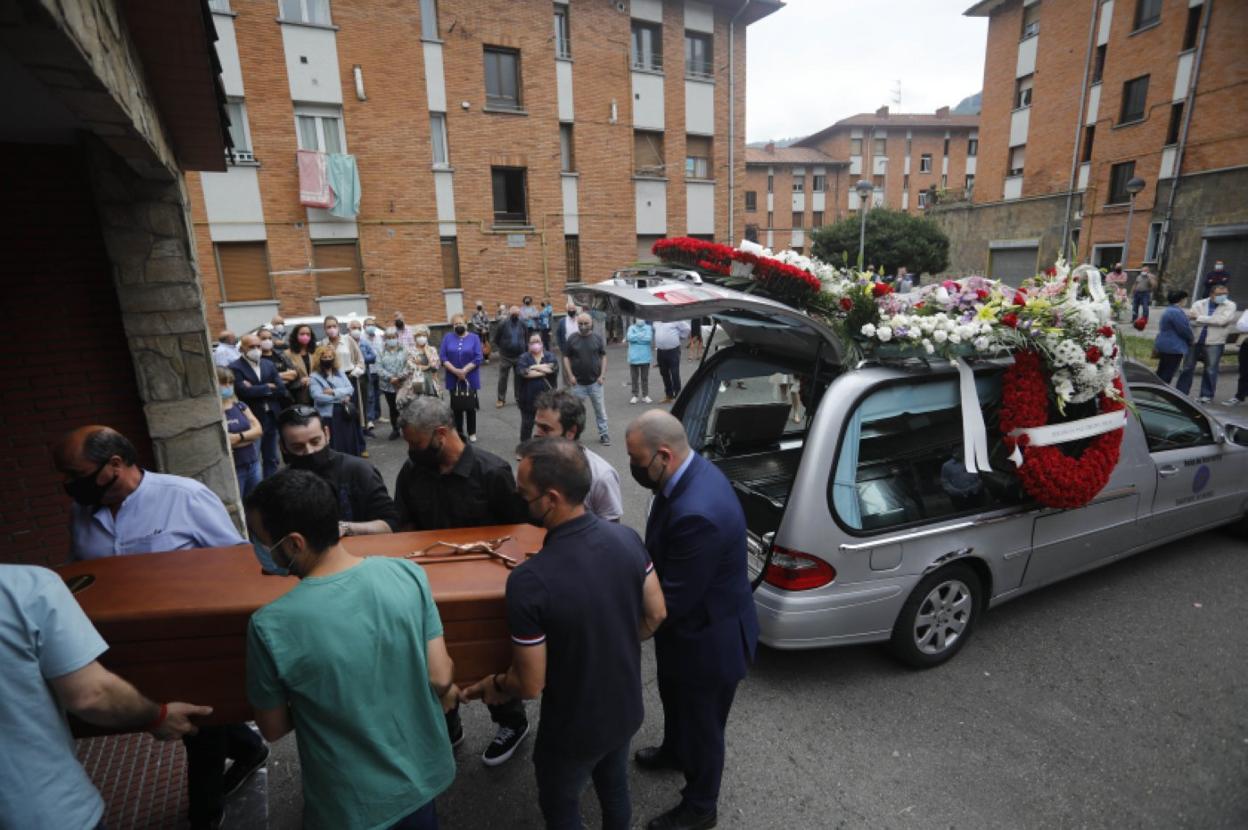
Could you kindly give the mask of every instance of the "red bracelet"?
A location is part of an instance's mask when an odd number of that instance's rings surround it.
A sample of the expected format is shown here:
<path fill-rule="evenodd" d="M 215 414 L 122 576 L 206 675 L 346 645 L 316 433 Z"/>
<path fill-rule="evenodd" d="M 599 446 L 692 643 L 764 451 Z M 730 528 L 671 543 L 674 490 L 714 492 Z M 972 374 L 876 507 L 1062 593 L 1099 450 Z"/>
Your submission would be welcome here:
<path fill-rule="evenodd" d="M 167 718 L 167 704 L 162 702 L 157 716 L 154 720 L 144 727 L 144 731 L 150 732 L 159 728 Z"/>

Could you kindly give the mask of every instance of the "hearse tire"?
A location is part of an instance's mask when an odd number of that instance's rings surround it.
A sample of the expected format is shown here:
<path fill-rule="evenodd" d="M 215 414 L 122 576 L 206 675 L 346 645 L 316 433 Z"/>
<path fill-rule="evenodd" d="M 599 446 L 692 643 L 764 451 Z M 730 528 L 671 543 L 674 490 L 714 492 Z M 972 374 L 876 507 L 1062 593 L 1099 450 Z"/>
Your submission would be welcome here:
<path fill-rule="evenodd" d="M 905 603 L 895 624 L 890 642 L 890 650 L 897 659 L 913 668 L 932 668 L 952 658 L 970 637 L 984 607 L 981 581 L 972 567 L 962 563 L 953 563 L 930 574 L 921 580 Z"/>

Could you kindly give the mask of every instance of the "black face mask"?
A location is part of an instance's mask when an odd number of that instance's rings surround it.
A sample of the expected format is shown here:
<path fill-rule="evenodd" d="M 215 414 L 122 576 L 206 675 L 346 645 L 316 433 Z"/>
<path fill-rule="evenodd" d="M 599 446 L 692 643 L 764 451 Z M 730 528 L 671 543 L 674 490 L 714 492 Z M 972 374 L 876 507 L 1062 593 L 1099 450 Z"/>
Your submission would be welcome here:
<path fill-rule="evenodd" d="M 110 462 L 106 461 L 89 474 L 74 479 L 64 484 L 64 490 L 75 502 L 84 507 L 93 508 L 99 507 L 105 494 L 118 479 L 118 475 L 114 475 L 110 481 L 103 485 L 98 484 L 96 480 L 98 476 Z"/>
<path fill-rule="evenodd" d="M 306 470 L 322 476 L 332 462 L 331 449 L 328 444 L 318 450 L 302 455 L 296 455 L 283 451 L 283 457 L 287 465 L 294 469 Z"/>
<path fill-rule="evenodd" d="M 520 314 L 516 313 L 510 315 L 510 319 L 514 321 L 519 319 L 519 315 Z"/>
<path fill-rule="evenodd" d="M 540 528 L 545 528 L 544 521 L 546 517 L 553 508 L 549 508 L 539 516 L 534 517 L 531 511 L 533 502 L 540 500 L 543 497 L 539 496 L 531 501 L 526 501 L 526 514 L 528 523 Z"/>
<path fill-rule="evenodd" d="M 657 492 L 661 489 L 662 477 L 657 481 L 651 479 L 649 473 L 649 469 L 658 455 L 657 450 L 646 465 L 638 465 L 630 463 L 630 473 L 633 479 L 641 486 L 652 491 Z"/>
<path fill-rule="evenodd" d="M 334 369 L 334 361 L 323 361 L 320 363 L 320 367 L 323 372 L 332 372 Z"/>
<path fill-rule="evenodd" d="M 413 449 L 409 449 L 408 456 L 414 466 L 437 470 L 440 466 L 443 443 L 435 445 L 432 438 L 427 446 L 421 450 Z"/>
<path fill-rule="evenodd" d="M 401 320 L 396 320 L 395 325 L 396 329 L 401 331 L 405 329 L 405 322 Z"/>
<path fill-rule="evenodd" d="M 463 325 L 455 325 L 454 330 L 457 334 L 462 336 L 466 331 L 466 327 Z"/>

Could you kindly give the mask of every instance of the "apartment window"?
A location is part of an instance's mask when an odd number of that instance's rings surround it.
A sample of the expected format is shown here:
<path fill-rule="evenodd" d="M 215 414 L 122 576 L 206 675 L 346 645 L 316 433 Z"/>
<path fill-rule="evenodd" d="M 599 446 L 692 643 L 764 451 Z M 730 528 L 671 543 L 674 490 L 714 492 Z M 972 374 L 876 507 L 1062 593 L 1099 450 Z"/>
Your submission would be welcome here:
<path fill-rule="evenodd" d="M 920 158 L 919 173 L 932 173 L 932 154 L 922 154 Z"/>
<path fill-rule="evenodd" d="M 569 14 L 569 5 L 555 3 L 554 8 L 554 20 L 555 50 L 557 58 L 568 59 L 572 58 L 570 41 Z"/>
<path fill-rule="evenodd" d="M 631 53 L 633 68 L 650 71 L 662 71 L 662 31 L 660 26 L 636 21 L 632 21 Z"/>
<path fill-rule="evenodd" d="M 711 138 L 703 136 L 695 136 L 689 135 L 686 140 L 685 176 L 688 178 L 707 179 L 711 177 Z"/>
<path fill-rule="evenodd" d="M 1154 222 L 1149 224 L 1144 259 L 1145 262 L 1156 262 L 1158 258 L 1162 230 L 1163 226 L 1163 222 Z"/>
<path fill-rule="evenodd" d="M 878 191 L 883 190 L 885 183 L 885 179 L 884 175 L 877 174 L 872 176 L 872 181 L 874 189 Z"/>
<path fill-rule="evenodd" d="M 1192 50 L 1196 47 L 1201 19 L 1204 7 L 1203 2 L 1202 4 L 1189 7 L 1182 45 L 1182 51 Z"/>
<path fill-rule="evenodd" d="M 1087 163 L 1092 160 L 1095 135 L 1095 124 L 1085 127 L 1083 145 L 1081 151 L 1081 162 Z"/>
<path fill-rule="evenodd" d="M 1119 123 L 1129 123 L 1144 119 L 1149 81 L 1149 76 L 1145 75 L 1128 81 L 1124 83 L 1121 109 Z"/>
<path fill-rule="evenodd" d="M 926 209 L 928 193 L 926 190 L 920 190 L 917 195 L 917 205 L 919 209 Z"/>
<path fill-rule="evenodd" d="M 664 147 L 664 136 L 663 132 L 635 131 L 634 152 L 635 174 L 639 176 L 661 177 L 666 175 Z"/>
<path fill-rule="evenodd" d="M 1184 102 L 1172 103 L 1165 144 L 1167 145 L 1173 145 L 1178 143 L 1182 125 Z"/>
<path fill-rule="evenodd" d="M 1160 20 L 1162 5 L 1162 0 L 1137 0 L 1134 22 L 1134 29 L 1137 30 L 1158 23 Z"/>
<path fill-rule="evenodd" d="M 967 145 L 967 153 L 968 157 L 975 157 L 978 153 L 979 140 L 976 138 L 969 138 Z"/>
<path fill-rule="evenodd" d="M 528 224 L 526 184 L 526 168 L 500 167 L 491 167 L 494 219 L 495 224 Z"/>
<path fill-rule="evenodd" d="M 419 6 L 421 21 L 421 32 L 422 38 L 436 41 L 439 37 L 436 0 L 420 0 Z"/>
<path fill-rule="evenodd" d="M 566 282 L 581 282 L 581 265 L 579 245 L 579 235 L 567 235 L 565 239 L 565 254 Z"/>
<path fill-rule="evenodd" d="M 299 149 L 331 153 L 344 153 L 344 144 L 340 111 L 334 114 L 305 111 L 296 113 Z"/>
<path fill-rule="evenodd" d="M 515 50 L 492 47 L 484 47 L 484 63 L 486 83 L 486 107 L 516 110 L 521 109 L 520 82 L 520 53 Z"/>
<path fill-rule="evenodd" d="M 942 174 L 940 184 L 940 188 L 943 190 L 947 189 L 948 185 L 948 178 L 946 174 Z"/>
<path fill-rule="evenodd" d="M 975 174 L 966 174 L 964 188 L 967 198 L 969 199 L 973 193 Z"/>
<path fill-rule="evenodd" d="M 911 156 L 912 152 L 912 136 L 908 134 L 906 138 L 905 149 L 905 153 L 906 157 Z"/>
<path fill-rule="evenodd" d="M 798 211 L 792 214 L 792 229 L 803 229 L 804 215 Z"/>
<path fill-rule="evenodd" d="M 1025 159 L 1025 145 L 1021 145 L 1010 148 L 1007 172 L 1007 176 L 1016 176 L 1023 175 Z"/>
<path fill-rule="evenodd" d="M 1024 8 L 1021 36 L 1020 40 L 1029 38 L 1038 35 L 1040 29 L 1039 14 L 1040 3 L 1036 2 Z"/>
<path fill-rule="evenodd" d="M 209 0 L 209 8 L 214 11 L 229 12 L 230 8 L 229 0 Z"/>
<path fill-rule="evenodd" d="M 1109 193 L 1107 204 L 1121 204 L 1130 202 L 1130 195 L 1127 189 L 1127 184 L 1134 175 L 1134 161 L 1111 165 Z"/>
<path fill-rule="evenodd" d="M 887 141 L 886 137 L 875 137 L 873 144 L 873 155 L 878 157 L 887 156 Z"/>
<path fill-rule="evenodd" d="M 772 211 L 768 211 L 767 216 L 767 226 L 769 229 L 774 227 L 774 214 Z"/>
<path fill-rule="evenodd" d="M 824 224 L 824 211 L 812 211 L 812 228 L 821 228 Z"/>
<path fill-rule="evenodd" d="M 460 264 L 456 237 L 440 237 L 440 246 L 443 282 L 444 289 L 461 289 L 461 279 Z"/>
<path fill-rule="evenodd" d="M 850 155 L 861 156 L 863 149 L 863 138 L 851 138 L 850 151 Z"/>
<path fill-rule="evenodd" d="M 1016 109 L 1030 106 L 1032 101 L 1033 75 L 1026 75 L 1016 80 L 1014 103 L 1014 108 Z"/>
<path fill-rule="evenodd" d="M 316 280 L 317 297 L 361 294 L 364 290 L 357 239 L 348 241 L 320 242 L 313 243 L 313 258 Z"/>
<path fill-rule="evenodd" d="M 758 244 L 759 237 L 758 233 L 759 229 L 756 224 L 746 224 L 744 235 L 745 239 Z"/>
<path fill-rule="evenodd" d="M 826 174 L 813 174 L 812 179 L 812 192 L 821 193 L 826 191 Z"/>
<path fill-rule="evenodd" d="M 218 243 L 214 245 L 223 298 L 224 302 L 242 302 L 268 300 L 274 297 L 273 286 L 268 266 L 266 242 L 254 242 Z"/>
<path fill-rule="evenodd" d="M 1097 47 L 1094 61 L 1092 81 L 1093 84 L 1102 82 L 1107 52 L 1107 45 L 1103 44 Z"/>
<path fill-rule="evenodd" d="M 441 167 L 449 166 L 449 157 L 446 127 L 446 117 L 444 113 L 431 113 L 430 117 L 431 129 L 431 138 L 433 161 L 434 166 Z"/>
<path fill-rule="evenodd" d="M 795 193 L 805 193 L 805 182 L 804 173 L 799 173 L 794 170 L 794 178 L 792 184 L 792 191 Z"/>
<path fill-rule="evenodd" d="M 757 195 L 756 191 L 745 191 L 745 210 L 748 212 L 757 212 Z"/>
<path fill-rule="evenodd" d="M 560 125 L 560 148 L 561 172 L 568 173 L 575 172 L 576 168 L 575 161 L 575 152 L 573 130 L 573 125 L 564 123 Z"/>
<path fill-rule="evenodd" d="M 234 161 L 254 161 L 251 145 L 248 136 L 244 102 L 237 100 L 227 101 L 226 110 L 229 121 L 229 132 L 233 147 Z"/>
<path fill-rule="evenodd" d="M 948 157 L 950 146 L 950 137 L 945 137 L 943 144 L 943 155 Z"/>
<path fill-rule="evenodd" d="M 771 194 L 774 193 L 774 174 L 768 174 L 767 181 L 767 193 Z"/>
<path fill-rule="evenodd" d="M 910 178 L 909 174 L 903 174 L 903 191 L 908 191 L 910 187 Z"/>
<path fill-rule="evenodd" d="M 280 5 L 281 18 L 285 21 L 329 25 L 331 22 L 329 10 L 329 0 L 281 0 Z"/>
<path fill-rule="evenodd" d="M 712 47 L 712 39 L 711 35 L 685 32 L 685 71 L 687 77 L 695 78 L 708 79 L 713 77 Z"/>

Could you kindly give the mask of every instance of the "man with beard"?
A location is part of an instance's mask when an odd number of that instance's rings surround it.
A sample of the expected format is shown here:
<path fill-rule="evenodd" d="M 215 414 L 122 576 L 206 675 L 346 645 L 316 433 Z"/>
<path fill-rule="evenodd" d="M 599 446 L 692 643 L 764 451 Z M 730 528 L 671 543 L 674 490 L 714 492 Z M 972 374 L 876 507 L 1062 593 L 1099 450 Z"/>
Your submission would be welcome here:
<path fill-rule="evenodd" d="M 337 452 L 329 446 L 329 430 L 313 407 L 295 406 L 282 411 L 278 420 L 283 456 L 289 467 L 312 472 L 330 484 L 336 493 L 339 506 L 339 536 L 391 533 L 399 528 L 399 511 L 390 497 L 378 470 L 364 459 Z M 264 563 L 267 570 L 273 563 Z"/>
<path fill-rule="evenodd" d="M 402 434 L 409 448 L 409 459 L 398 474 L 395 491 L 402 530 L 429 530 L 523 523 L 527 518 L 527 508 L 518 496 L 511 467 L 501 458 L 464 441 L 456 431 L 451 408 L 444 400 L 429 396 L 414 396 L 404 407 L 400 417 Z M 507 762 L 530 729 L 522 701 L 511 700 L 490 707 L 491 717 L 499 727 L 495 737 L 481 758 L 488 767 Z M 457 708 L 448 712 L 448 730 L 454 746 L 464 737 Z"/>

